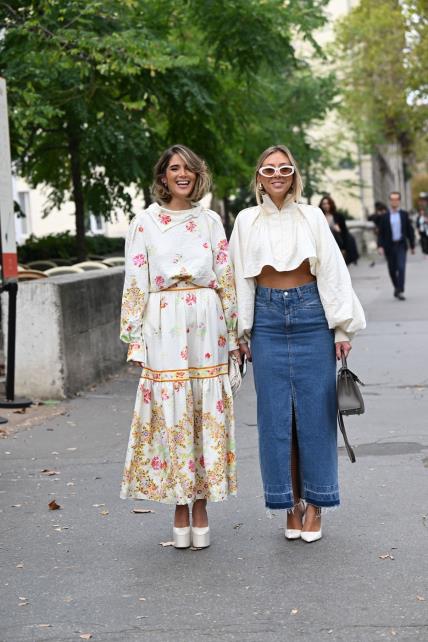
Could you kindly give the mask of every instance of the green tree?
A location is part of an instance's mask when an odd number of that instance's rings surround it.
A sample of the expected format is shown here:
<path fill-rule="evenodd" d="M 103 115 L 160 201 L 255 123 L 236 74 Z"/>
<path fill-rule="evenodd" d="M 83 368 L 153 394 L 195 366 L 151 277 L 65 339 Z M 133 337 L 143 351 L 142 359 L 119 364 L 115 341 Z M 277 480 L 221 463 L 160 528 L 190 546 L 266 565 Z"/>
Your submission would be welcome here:
<path fill-rule="evenodd" d="M 151 145 L 144 119 L 153 99 L 150 89 L 156 73 L 188 64 L 169 43 L 159 38 L 155 16 L 132 0 L 121 2 L 115 0 L 62 2 L 57 0 L 35 2 L 2 4 L 1 26 L 5 31 L 0 46 L 0 64 L 7 81 L 11 120 L 12 153 L 18 172 L 27 177 L 33 185 L 46 184 L 51 188 L 47 210 L 60 205 L 71 197 L 75 205 L 77 252 L 80 257 L 85 256 L 85 220 L 89 212 L 109 216 L 116 205 L 131 211 L 131 200 L 126 186 L 147 176 Z"/>
<path fill-rule="evenodd" d="M 320 55 L 313 34 L 325 21 L 323 10 L 328 0 L 295 0 L 287 5 L 283 0 L 168 0 L 72 0 L 34 0 L 30 2 L 0 3 L 0 66 L 8 84 L 11 125 L 12 153 L 16 168 L 32 185 L 45 184 L 51 188 L 46 212 L 70 199 L 74 200 L 79 257 L 85 255 L 85 225 L 89 212 L 109 217 L 116 207 L 132 212 L 130 185 L 143 189 L 147 198 L 153 162 L 163 147 L 178 141 L 189 145 L 205 157 L 213 171 L 218 195 L 227 198 L 237 186 L 247 184 L 253 162 L 263 147 L 283 139 L 291 145 L 305 168 L 318 162 L 319 150 L 313 149 L 305 133 L 309 124 L 323 117 L 333 95 L 332 77 L 315 78 L 308 64 L 297 55 L 293 43 L 297 40 L 306 41 L 313 51 Z"/>
<path fill-rule="evenodd" d="M 426 99 L 427 82 L 426 78 L 427 52 L 426 36 L 427 24 L 427 9 L 425 1 L 413 0 L 402 2 L 398 0 L 361 0 L 359 4 L 339 22 L 335 46 L 339 56 L 339 66 L 343 96 L 343 114 L 353 127 L 360 142 L 370 150 L 383 142 L 399 142 L 405 155 L 411 153 L 418 137 L 426 131 L 427 114 Z"/>

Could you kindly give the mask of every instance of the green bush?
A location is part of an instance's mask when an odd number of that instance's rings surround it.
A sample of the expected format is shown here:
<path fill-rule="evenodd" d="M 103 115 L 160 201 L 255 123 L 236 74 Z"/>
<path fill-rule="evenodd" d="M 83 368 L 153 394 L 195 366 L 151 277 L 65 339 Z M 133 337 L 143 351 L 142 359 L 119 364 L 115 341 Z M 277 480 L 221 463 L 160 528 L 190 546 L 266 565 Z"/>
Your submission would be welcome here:
<path fill-rule="evenodd" d="M 66 259 L 77 262 L 76 238 L 68 232 L 53 234 L 38 238 L 32 235 L 27 240 L 24 244 L 18 247 L 18 259 L 20 263 L 26 263 L 37 260 L 54 260 L 57 258 Z M 125 239 L 121 237 L 116 237 L 110 238 L 100 235 L 86 236 L 86 244 L 88 256 L 92 255 L 107 256 L 117 255 L 122 256 L 124 252 L 124 245 Z"/>

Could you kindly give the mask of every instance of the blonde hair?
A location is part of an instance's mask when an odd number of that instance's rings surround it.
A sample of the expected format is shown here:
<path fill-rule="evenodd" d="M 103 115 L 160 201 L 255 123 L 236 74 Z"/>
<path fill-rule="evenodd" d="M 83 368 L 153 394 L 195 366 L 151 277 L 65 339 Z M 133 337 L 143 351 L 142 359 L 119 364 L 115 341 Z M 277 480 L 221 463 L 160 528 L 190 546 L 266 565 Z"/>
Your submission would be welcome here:
<path fill-rule="evenodd" d="M 194 187 L 189 197 L 189 202 L 196 202 L 202 199 L 205 194 L 209 191 L 211 184 L 211 178 L 205 161 L 202 159 L 186 146 L 178 144 L 170 147 L 162 153 L 153 170 L 154 180 L 151 188 L 152 194 L 156 201 L 162 205 L 170 202 L 172 196 L 162 181 L 165 177 L 168 166 L 171 159 L 174 154 L 179 154 L 187 166 L 190 171 L 196 173 L 196 179 Z"/>
<path fill-rule="evenodd" d="M 286 155 L 289 159 L 290 163 L 294 166 L 295 170 L 293 176 L 293 181 L 290 189 L 286 197 L 286 201 L 300 201 L 303 190 L 303 181 L 295 159 L 287 146 L 279 144 L 270 147 L 264 150 L 258 159 L 254 174 L 251 182 L 251 186 L 255 193 L 257 202 L 260 206 L 262 203 L 262 196 L 265 192 L 258 185 L 258 172 L 267 157 L 272 154 L 279 151 Z"/>

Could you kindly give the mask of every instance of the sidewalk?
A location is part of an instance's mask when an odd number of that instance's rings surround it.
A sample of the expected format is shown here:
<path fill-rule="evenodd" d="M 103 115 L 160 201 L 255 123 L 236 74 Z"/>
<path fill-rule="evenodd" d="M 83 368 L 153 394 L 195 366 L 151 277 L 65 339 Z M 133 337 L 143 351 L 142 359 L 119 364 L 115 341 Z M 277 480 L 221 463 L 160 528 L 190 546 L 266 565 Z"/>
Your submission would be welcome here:
<path fill-rule="evenodd" d="M 39 425 L 20 429 L 0 441 L 1 569 L 0 642 L 69 641 L 84 639 L 106 642 L 148 641 L 152 642 L 241 641 L 250 642 L 428 640 L 428 263 L 419 255 L 409 258 L 405 303 L 394 299 L 382 258 L 372 268 L 366 261 L 351 269 L 354 285 L 367 311 L 368 329 L 355 340 L 350 365 L 367 384 L 364 391 L 367 413 L 347 421 L 349 438 L 356 447 L 357 462 L 352 465 L 340 447 L 342 508 L 323 518 L 324 539 L 314 545 L 284 541 L 281 515 L 270 520 L 265 517 L 257 455 L 255 397 L 250 373 L 236 403 L 239 497 L 210 507 L 213 546 L 203 551 L 179 551 L 159 544 L 171 540 L 172 508 L 152 503 L 120 500 L 118 496 L 138 373 L 129 367 L 107 382 L 62 405 L 62 412 Z M 48 511 L 48 504 L 54 497 L 62 510 Z M 154 513 L 134 514 L 132 508 L 149 508 Z"/>

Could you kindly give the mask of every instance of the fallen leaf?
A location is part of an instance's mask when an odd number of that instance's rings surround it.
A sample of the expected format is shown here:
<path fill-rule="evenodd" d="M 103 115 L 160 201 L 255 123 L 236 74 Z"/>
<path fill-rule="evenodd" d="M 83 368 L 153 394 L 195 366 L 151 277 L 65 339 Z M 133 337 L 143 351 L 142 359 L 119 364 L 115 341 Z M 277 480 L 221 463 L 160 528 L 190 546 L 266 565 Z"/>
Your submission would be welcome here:
<path fill-rule="evenodd" d="M 49 510 L 56 510 L 61 508 L 61 506 L 54 500 L 53 500 L 48 504 Z"/>
<path fill-rule="evenodd" d="M 238 523 L 234 525 L 233 528 L 235 529 L 239 529 L 243 524 L 244 523 Z"/>
<path fill-rule="evenodd" d="M 70 447 L 66 449 L 69 451 L 73 451 L 77 450 L 77 447 Z"/>
<path fill-rule="evenodd" d="M 295 608 L 294 607 L 291 611 L 292 616 L 293 615 L 296 615 L 299 611 L 299 609 Z"/>
<path fill-rule="evenodd" d="M 101 507 L 105 506 L 104 502 L 103 504 L 94 504 L 91 506 L 96 507 Z"/>
<path fill-rule="evenodd" d="M 21 564 L 16 565 L 16 568 L 24 568 L 24 564 L 23 563 L 19 563 Z"/>
<path fill-rule="evenodd" d="M 49 469 L 42 469 L 40 472 L 45 475 L 47 476 L 51 476 L 60 474 L 60 472 L 58 471 L 53 470 Z"/>
<path fill-rule="evenodd" d="M 174 546 L 174 541 L 169 541 L 165 542 L 160 542 L 160 545 L 163 547 Z"/>
<path fill-rule="evenodd" d="M 142 615 L 144 616 L 136 616 L 136 619 L 144 619 L 150 617 L 146 615 Z"/>
<path fill-rule="evenodd" d="M 425 601 L 425 598 L 423 596 L 417 595 L 416 597 L 417 601 Z"/>
<path fill-rule="evenodd" d="M 38 624 L 37 627 L 40 628 L 48 628 L 53 626 L 50 624 Z"/>
<path fill-rule="evenodd" d="M 131 512 L 139 514 L 155 513 L 155 511 L 151 509 L 141 509 L 135 508 L 131 510 L 133 511 Z"/>
<path fill-rule="evenodd" d="M 13 410 L 13 413 L 16 414 L 25 414 L 26 410 L 26 408 L 25 407 L 15 410 Z"/>
<path fill-rule="evenodd" d="M 11 505 L 11 507 L 20 507 L 23 505 L 21 504 L 14 504 L 16 505 Z"/>
<path fill-rule="evenodd" d="M 81 634 L 80 637 L 81 639 L 88 640 L 92 638 L 92 634 L 88 633 L 84 633 L 86 634 Z"/>
<path fill-rule="evenodd" d="M 146 601 L 146 598 L 142 597 L 141 598 L 140 596 L 139 601 Z"/>
<path fill-rule="evenodd" d="M 104 510 L 100 512 L 100 516 L 101 515 L 105 516 L 109 514 L 109 511 L 108 510 Z"/>
<path fill-rule="evenodd" d="M 390 553 L 386 553 L 388 554 L 379 555 L 379 558 L 383 560 L 388 559 L 394 560 L 394 555 L 393 557 Z"/>

